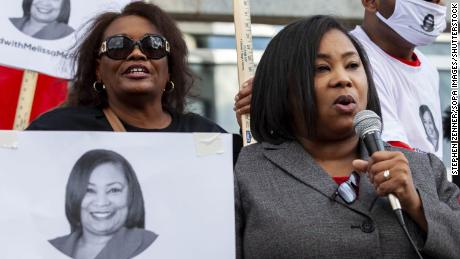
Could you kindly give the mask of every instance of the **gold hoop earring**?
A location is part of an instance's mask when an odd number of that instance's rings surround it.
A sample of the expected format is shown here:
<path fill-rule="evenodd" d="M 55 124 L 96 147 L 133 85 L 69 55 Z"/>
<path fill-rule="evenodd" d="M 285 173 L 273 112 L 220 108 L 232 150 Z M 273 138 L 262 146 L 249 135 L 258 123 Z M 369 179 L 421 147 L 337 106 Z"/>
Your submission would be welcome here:
<path fill-rule="evenodd" d="M 168 83 L 169 83 L 170 87 L 167 91 L 165 86 L 164 90 L 163 88 L 163 92 L 168 93 L 170 93 L 174 91 L 175 87 L 175 86 L 174 82 L 170 80 Z"/>
<path fill-rule="evenodd" d="M 99 93 L 105 91 L 106 87 L 102 82 L 95 81 L 93 84 L 93 89 L 97 92 Z"/>

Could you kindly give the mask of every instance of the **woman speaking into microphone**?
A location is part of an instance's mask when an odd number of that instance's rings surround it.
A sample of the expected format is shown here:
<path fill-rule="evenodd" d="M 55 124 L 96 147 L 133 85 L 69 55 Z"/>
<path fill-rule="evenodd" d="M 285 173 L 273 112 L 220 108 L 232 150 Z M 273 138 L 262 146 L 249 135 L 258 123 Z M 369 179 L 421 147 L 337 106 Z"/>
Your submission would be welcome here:
<path fill-rule="evenodd" d="M 243 148 L 235 168 L 235 185 L 237 252 L 239 258 L 418 258 L 420 253 L 426 257 L 443 258 L 457 258 L 460 254 L 460 219 L 459 188 L 446 180 L 446 171 L 441 161 L 432 154 L 418 153 L 384 145 L 384 151 L 374 152 L 370 157 L 354 130 L 353 121 L 356 114 L 363 110 L 371 110 L 380 116 L 380 106 L 365 53 L 361 47 L 335 19 L 325 16 L 316 16 L 289 24 L 272 39 L 259 63 L 254 80 L 251 107 L 251 130 L 254 137 L 259 143 Z M 408 234 L 404 232 L 387 199 L 389 193 L 399 198 Z"/>

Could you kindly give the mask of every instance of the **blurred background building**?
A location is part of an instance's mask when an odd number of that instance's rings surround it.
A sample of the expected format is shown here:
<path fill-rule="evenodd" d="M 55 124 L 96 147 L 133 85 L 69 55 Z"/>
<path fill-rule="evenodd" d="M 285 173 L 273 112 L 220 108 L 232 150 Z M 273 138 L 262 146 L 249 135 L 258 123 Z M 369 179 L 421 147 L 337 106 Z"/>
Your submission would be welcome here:
<path fill-rule="evenodd" d="M 238 90 L 238 81 L 236 61 L 236 50 L 233 19 L 233 0 L 150 0 L 173 15 L 184 33 L 190 52 L 189 61 L 198 78 L 196 82 L 196 98 L 190 98 L 189 110 L 199 113 L 214 120 L 228 131 L 233 132 L 239 131 L 233 110 L 233 99 Z M 286 0 L 282 1 L 264 0 L 250 0 L 253 38 L 254 58 L 256 65 L 270 39 L 285 25 L 293 20 L 318 14 L 325 14 L 332 15 L 338 18 L 350 29 L 361 22 L 364 12 L 360 0 Z M 440 72 L 440 91 L 442 111 L 450 104 L 450 24 L 449 20 L 446 32 L 439 37 L 436 43 L 419 49 L 431 59 Z M 444 143 L 444 161 L 447 167 L 450 167 L 450 145 Z M 448 17 L 450 17 L 450 4 L 453 0 L 446 0 L 445 3 L 448 8 Z"/>

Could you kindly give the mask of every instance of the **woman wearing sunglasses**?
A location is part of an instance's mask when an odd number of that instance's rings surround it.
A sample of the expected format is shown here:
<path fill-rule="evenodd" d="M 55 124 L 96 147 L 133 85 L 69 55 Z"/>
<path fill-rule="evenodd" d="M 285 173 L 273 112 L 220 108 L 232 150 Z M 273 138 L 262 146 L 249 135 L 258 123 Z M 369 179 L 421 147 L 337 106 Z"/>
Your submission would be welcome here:
<path fill-rule="evenodd" d="M 268 45 L 258 66 L 254 80 L 251 107 L 251 130 L 258 143 L 243 148 L 235 168 L 236 233 L 238 258 L 264 259 L 303 258 L 418 258 L 416 251 L 408 240 L 390 205 L 387 195 L 391 193 L 397 196 L 401 204 L 407 229 L 417 248 L 425 255 L 431 258 L 457 258 L 460 254 L 460 219 L 459 188 L 446 180 L 446 171 L 441 161 L 434 154 L 418 153 L 385 145 L 386 151 L 374 152 L 369 160 L 367 150 L 362 147 L 353 126 L 354 117 L 359 111 L 368 110 L 380 115 L 379 101 L 365 53 L 361 47 L 335 19 L 325 16 L 316 16 L 292 23 L 279 32 Z M 376 116 L 377 124 L 381 120 Z"/>
<path fill-rule="evenodd" d="M 186 98 L 193 84 L 192 74 L 187 64 L 187 49 L 181 33 L 172 18 L 157 6 L 139 1 L 127 5 L 120 13 L 110 12 L 102 14 L 93 19 L 92 25 L 75 51 L 75 60 L 76 72 L 71 90 L 65 107 L 56 109 L 43 115 L 31 123 L 28 130 L 56 130 L 129 131 L 166 132 L 225 132 L 217 124 L 196 114 L 184 112 Z"/>

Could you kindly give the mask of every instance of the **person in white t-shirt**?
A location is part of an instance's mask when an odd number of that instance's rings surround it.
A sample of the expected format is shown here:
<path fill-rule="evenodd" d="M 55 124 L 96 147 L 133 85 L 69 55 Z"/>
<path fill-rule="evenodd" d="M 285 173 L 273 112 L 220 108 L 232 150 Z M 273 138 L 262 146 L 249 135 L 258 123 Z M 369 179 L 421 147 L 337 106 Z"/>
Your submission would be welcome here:
<path fill-rule="evenodd" d="M 393 145 L 433 153 L 442 159 L 442 117 L 439 92 L 439 75 L 436 69 L 422 53 L 414 47 L 432 43 L 446 27 L 446 8 L 440 0 L 361 0 L 365 10 L 363 24 L 355 28 L 351 33 L 364 47 L 369 57 L 375 83 L 380 98 L 384 128 L 382 134 L 383 139 Z"/>

